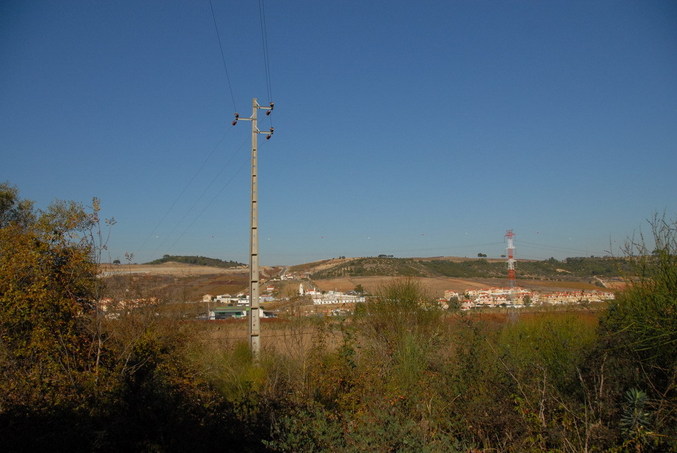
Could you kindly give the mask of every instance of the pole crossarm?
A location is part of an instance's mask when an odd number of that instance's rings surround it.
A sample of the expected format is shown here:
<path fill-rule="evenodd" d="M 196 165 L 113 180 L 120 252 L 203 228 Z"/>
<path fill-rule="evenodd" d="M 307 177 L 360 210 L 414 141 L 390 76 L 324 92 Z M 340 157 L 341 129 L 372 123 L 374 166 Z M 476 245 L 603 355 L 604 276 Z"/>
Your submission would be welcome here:
<path fill-rule="evenodd" d="M 232 123 L 233 127 L 240 121 L 251 121 L 256 124 L 257 121 L 257 116 L 255 113 L 256 110 L 266 110 L 266 115 L 270 115 L 274 108 L 274 103 L 272 102 L 267 106 L 261 106 L 254 98 L 253 107 L 254 111 L 251 117 L 240 117 L 238 113 L 233 114 L 235 117 Z M 254 133 L 262 134 L 266 135 L 266 139 L 270 139 L 274 133 L 274 127 L 272 127 L 267 131 L 263 131 L 259 130 L 257 126 L 254 124 L 252 131 Z"/>

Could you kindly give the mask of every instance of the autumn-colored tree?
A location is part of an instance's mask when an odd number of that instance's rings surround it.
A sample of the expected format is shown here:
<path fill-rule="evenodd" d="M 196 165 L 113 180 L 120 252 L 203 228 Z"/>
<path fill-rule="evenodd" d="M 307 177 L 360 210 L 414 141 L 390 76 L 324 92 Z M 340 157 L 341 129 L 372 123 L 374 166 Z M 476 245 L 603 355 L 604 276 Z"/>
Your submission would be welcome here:
<path fill-rule="evenodd" d="M 114 296 L 97 275 L 106 240 L 104 232 L 114 221 L 99 221 L 99 202 L 95 198 L 90 209 L 78 203 L 57 201 L 45 210 L 36 210 L 32 203 L 20 199 L 17 189 L 7 184 L 0 184 L 0 435 L 2 451 L 183 451 L 195 449 L 214 451 L 228 445 L 236 451 L 254 451 L 247 444 L 259 444 L 255 429 L 243 426 L 230 405 L 213 392 L 186 358 L 188 326 L 184 329 L 170 316 L 159 316 L 149 307 L 140 307 L 106 317 L 100 305 L 107 290 L 109 299 Z"/>
<path fill-rule="evenodd" d="M 6 184 L 0 184 L 0 410 L 20 406 L 35 409 L 77 404 L 84 394 L 83 388 L 88 385 L 88 358 L 92 341 L 87 326 L 93 305 L 97 269 L 92 257 L 92 243 L 87 232 L 95 221 L 95 213 L 88 213 L 81 204 L 70 202 L 55 202 L 47 210 L 35 212 L 31 202 L 20 200 L 16 189 Z"/>

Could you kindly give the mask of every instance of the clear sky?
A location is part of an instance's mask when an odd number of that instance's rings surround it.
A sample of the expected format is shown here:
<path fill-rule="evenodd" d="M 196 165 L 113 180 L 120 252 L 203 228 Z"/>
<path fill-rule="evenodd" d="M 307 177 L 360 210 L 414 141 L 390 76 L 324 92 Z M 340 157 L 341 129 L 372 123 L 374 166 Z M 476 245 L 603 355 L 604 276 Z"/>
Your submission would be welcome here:
<path fill-rule="evenodd" d="M 103 216 L 117 219 L 109 240 L 110 259 L 124 259 L 125 252 L 134 253 L 134 262 L 146 262 L 166 254 L 199 255 L 248 262 L 250 123 L 231 126 L 234 110 L 249 117 L 252 97 L 277 104 L 271 120 L 276 132 L 270 142 L 260 137 L 260 231 L 262 264 L 292 264 L 331 257 L 388 254 L 399 256 L 505 254 L 504 232 L 513 228 L 518 259 L 602 255 L 642 227 L 655 211 L 677 214 L 677 1 L 294 1 L 265 0 L 264 5 L 270 80 L 267 84 L 259 1 L 211 0 L 230 80 L 229 87 L 209 1 L 6 1 L 0 2 L 0 180 L 16 185 L 24 196 L 44 207 L 57 198 L 88 203 L 94 195 L 102 200 Z"/>

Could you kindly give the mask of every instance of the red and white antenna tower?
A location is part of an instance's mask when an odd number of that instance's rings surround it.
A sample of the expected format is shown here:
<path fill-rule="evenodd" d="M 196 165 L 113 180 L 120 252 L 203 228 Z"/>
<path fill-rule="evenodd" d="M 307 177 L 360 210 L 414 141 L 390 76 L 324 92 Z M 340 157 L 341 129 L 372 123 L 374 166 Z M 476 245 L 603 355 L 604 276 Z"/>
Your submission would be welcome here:
<path fill-rule="evenodd" d="M 511 290 L 515 287 L 516 274 L 515 270 L 514 247 L 513 239 L 515 235 L 512 230 L 507 230 L 505 237 L 507 241 L 507 271 L 509 286 Z"/>

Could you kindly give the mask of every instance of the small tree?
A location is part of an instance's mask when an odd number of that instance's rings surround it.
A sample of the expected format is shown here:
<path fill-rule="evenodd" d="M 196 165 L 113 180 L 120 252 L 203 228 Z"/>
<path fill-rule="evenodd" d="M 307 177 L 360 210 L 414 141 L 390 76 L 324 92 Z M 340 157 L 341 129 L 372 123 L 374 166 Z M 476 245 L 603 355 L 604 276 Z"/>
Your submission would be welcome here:
<path fill-rule="evenodd" d="M 34 212 L 32 202 L 19 200 L 17 190 L 3 184 L 0 188 L 1 209 L 0 238 L 0 339 L 0 409 L 17 406 L 30 406 L 33 410 L 58 405 L 68 405 L 80 401 L 89 382 L 88 371 L 90 363 L 88 359 L 93 345 L 89 327 L 89 314 L 93 312 L 97 283 L 97 268 L 89 232 L 96 219 L 79 204 L 71 202 L 55 202 L 46 211 Z"/>
<path fill-rule="evenodd" d="M 448 310 L 453 311 L 459 310 L 461 307 L 461 303 L 459 297 L 455 296 L 453 296 L 449 299 L 448 304 Z"/>

